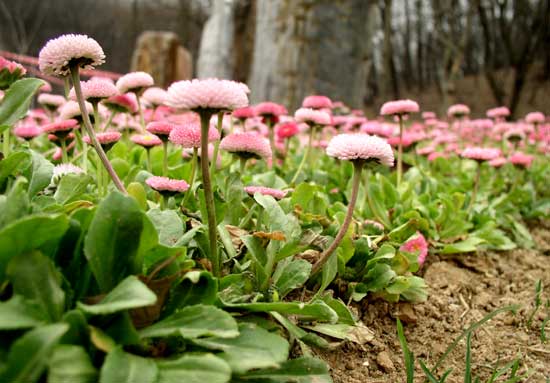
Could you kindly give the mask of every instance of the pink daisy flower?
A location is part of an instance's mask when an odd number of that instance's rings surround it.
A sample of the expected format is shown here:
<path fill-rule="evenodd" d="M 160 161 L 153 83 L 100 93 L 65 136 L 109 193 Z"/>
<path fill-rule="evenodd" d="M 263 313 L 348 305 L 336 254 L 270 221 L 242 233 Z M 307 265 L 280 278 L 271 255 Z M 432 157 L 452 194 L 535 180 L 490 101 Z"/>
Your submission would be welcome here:
<path fill-rule="evenodd" d="M 545 122 L 545 116 L 543 113 L 539 112 L 530 112 L 532 113 L 528 113 L 525 117 L 525 121 L 530 124 L 540 124 Z"/>
<path fill-rule="evenodd" d="M 131 139 L 131 141 L 138 145 L 148 148 L 155 146 L 161 145 L 162 143 L 161 139 L 157 136 L 153 134 L 138 134 L 136 135 L 132 135 L 130 139 Z"/>
<path fill-rule="evenodd" d="M 43 132 L 55 134 L 61 132 L 67 132 L 72 130 L 77 127 L 78 127 L 79 123 L 76 119 L 68 119 L 66 120 L 61 120 L 43 126 L 42 128 Z"/>
<path fill-rule="evenodd" d="M 498 168 L 502 166 L 507 163 L 507 159 L 504 157 L 498 157 L 489 161 L 488 164 L 493 167 Z"/>
<path fill-rule="evenodd" d="M 154 176 L 146 179 L 146 184 L 156 191 L 163 193 L 163 192 L 174 193 L 183 193 L 189 189 L 189 185 L 186 181 L 182 180 L 177 180 L 168 178 L 166 177 Z"/>
<path fill-rule="evenodd" d="M 361 133 L 357 134 L 341 134 L 334 137 L 330 141 L 326 150 L 327 155 L 343 160 L 362 160 L 373 161 L 388 166 L 393 166 L 394 162 L 394 155 L 391 146 L 382 138 Z"/>
<path fill-rule="evenodd" d="M 52 94 L 46 93 L 41 93 L 38 97 L 37 99 L 38 103 L 49 109 L 56 109 L 56 108 L 65 104 L 66 100 L 63 96 L 59 95 Z"/>
<path fill-rule="evenodd" d="M 101 145 L 105 147 L 106 146 L 108 147 L 113 144 L 120 140 L 121 136 L 122 136 L 121 133 L 117 132 L 109 131 L 110 132 L 106 132 L 96 133 L 96 135 L 97 139 Z M 89 136 L 84 136 L 83 139 L 84 142 L 90 145 L 92 144 Z"/>
<path fill-rule="evenodd" d="M 236 133 L 230 134 L 221 140 L 220 149 L 230 152 L 245 158 L 261 158 L 268 159 L 272 157 L 272 151 L 268 140 L 256 133 L 248 132 L 244 133 Z"/>
<path fill-rule="evenodd" d="M 295 111 L 294 117 L 297 123 L 306 123 L 309 125 L 332 125 L 332 116 L 327 112 L 323 110 L 316 110 L 308 108 L 301 108 Z"/>
<path fill-rule="evenodd" d="M 117 89 L 112 82 L 97 79 L 95 80 L 81 81 L 81 87 L 82 93 L 85 99 L 91 102 L 98 102 L 103 99 L 109 98 L 118 94 L 118 90 Z M 69 99 L 76 101 L 76 97 L 74 88 L 72 88 L 69 93 Z"/>
<path fill-rule="evenodd" d="M 138 112 L 138 107 L 136 99 L 129 94 L 120 94 L 118 95 L 114 95 L 103 101 L 103 105 L 104 105 L 109 109 L 114 112 L 121 113 L 127 113 L 134 114 Z"/>
<path fill-rule="evenodd" d="M 140 71 L 128 73 L 119 78 L 116 83 L 116 87 L 121 94 L 132 92 L 133 93 L 140 93 L 146 88 L 150 87 L 154 85 L 154 80 L 151 75 L 145 72 Z"/>
<path fill-rule="evenodd" d="M 432 119 L 436 119 L 436 117 L 437 117 L 435 113 L 431 111 L 425 111 L 424 113 L 423 111 L 421 115 L 424 120 Z"/>
<path fill-rule="evenodd" d="M 39 67 L 41 72 L 48 75 L 65 76 L 69 74 L 71 64 L 75 64 L 82 68 L 91 69 L 105 62 L 105 56 L 102 48 L 95 40 L 85 35 L 68 34 L 48 41 L 39 54 Z"/>
<path fill-rule="evenodd" d="M 167 92 L 163 89 L 159 87 L 150 87 L 143 92 L 142 98 L 145 102 L 155 107 L 162 105 L 166 102 L 168 96 Z"/>
<path fill-rule="evenodd" d="M 368 219 L 364 221 L 364 225 L 366 226 L 370 226 L 381 232 L 385 231 L 384 230 L 384 226 L 380 223 L 377 221 Z"/>
<path fill-rule="evenodd" d="M 406 99 L 408 100 L 402 100 L 390 101 L 383 104 L 380 111 L 380 115 L 402 115 L 406 114 L 419 112 L 419 105 L 414 101 Z"/>
<path fill-rule="evenodd" d="M 243 188 L 245 192 L 252 196 L 254 196 L 255 193 L 259 193 L 263 195 L 268 195 L 273 197 L 276 199 L 281 199 L 285 197 L 287 193 L 288 192 L 278 189 L 271 188 L 260 186 L 247 186 Z"/>
<path fill-rule="evenodd" d="M 333 105 L 332 101 L 328 97 L 321 95 L 311 95 L 306 97 L 305 97 L 302 103 L 302 107 L 304 108 L 319 109 L 332 109 Z"/>
<path fill-rule="evenodd" d="M 452 105 L 448 108 L 447 115 L 451 117 L 460 117 L 465 116 L 470 114 L 470 109 L 467 105 L 461 104 L 454 104 L 456 105 Z"/>
<path fill-rule="evenodd" d="M 275 128 L 275 132 L 278 138 L 281 139 L 289 138 L 294 136 L 299 133 L 298 125 L 294 122 L 290 121 L 290 122 L 281 123 L 276 126 Z"/>
<path fill-rule="evenodd" d="M 194 79 L 175 82 L 168 89 L 168 94 L 167 105 L 175 108 L 182 109 L 196 110 L 201 109 L 228 110 L 232 110 L 248 106 L 248 102 L 247 87 L 243 84 L 228 80 L 210 79 Z"/>
<path fill-rule="evenodd" d="M 534 159 L 535 158 L 531 155 L 526 154 L 521 152 L 514 152 L 509 158 L 510 163 L 519 167 L 523 167 L 527 168 L 530 167 Z"/>
<path fill-rule="evenodd" d="M 278 117 L 287 114 L 287 110 L 283 105 L 272 102 L 263 102 L 258 104 L 254 107 L 256 115 L 266 117 Z"/>
<path fill-rule="evenodd" d="M 421 233 L 417 231 L 416 235 L 411 239 L 407 240 L 400 248 L 400 251 L 411 253 L 418 253 L 418 262 L 421 267 L 424 263 L 428 254 L 428 249 L 429 245 L 425 238 Z"/>
<path fill-rule="evenodd" d="M 58 180 L 62 177 L 68 174 L 84 174 L 84 170 L 81 168 L 72 164 L 59 164 L 61 165 L 56 165 L 53 169 L 52 180 Z M 53 182 L 56 183 L 58 182 Z"/>
<path fill-rule="evenodd" d="M 252 118 L 256 116 L 256 112 L 254 107 L 248 106 L 246 107 L 237 109 L 233 111 L 232 115 L 236 118 L 241 120 L 245 120 L 249 118 Z"/>
<path fill-rule="evenodd" d="M 0 89 L 7 89 L 14 82 L 18 80 L 23 77 L 26 73 L 26 69 L 20 64 L 13 61 L 6 60 L 4 57 L 0 56 Z"/>
<path fill-rule="evenodd" d="M 14 135 L 20 138 L 22 138 L 26 140 L 30 140 L 38 136 L 43 133 L 42 129 L 35 125 L 20 125 L 22 126 L 17 126 L 13 131 Z"/>
<path fill-rule="evenodd" d="M 59 112 L 59 117 L 61 120 L 76 119 L 81 119 L 82 115 L 80 108 L 78 103 L 74 101 L 68 101 L 60 107 Z M 87 111 L 90 116 L 93 116 L 93 106 L 89 102 L 85 102 L 85 106 Z"/>
<path fill-rule="evenodd" d="M 494 148 L 472 147 L 468 147 L 462 151 L 461 155 L 463 158 L 467 158 L 472 159 L 478 161 L 489 161 L 496 158 L 501 156 L 501 150 Z"/>
<path fill-rule="evenodd" d="M 166 121 L 155 121 L 147 124 L 146 129 L 149 133 L 154 134 L 158 136 L 163 140 L 167 139 L 170 134 L 171 131 L 177 127 L 177 125 L 171 123 Z"/>
<path fill-rule="evenodd" d="M 53 89 L 52 88 L 51 84 L 47 81 L 43 80 L 44 82 L 44 84 L 39 88 L 39 92 L 42 93 L 51 93 Z"/>
<path fill-rule="evenodd" d="M 510 115 L 510 110 L 506 107 L 502 106 L 504 107 L 498 107 L 490 109 L 486 112 L 487 117 L 495 119 L 502 118 L 504 118 Z"/>
<path fill-rule="evenodd" d="M 181 146 L 184 148 L 200 148 L 201 144 L 201 127 L 199 123 L 186 123 L 178 126 L 170 132 L 169 139 L 173 143 Z M 208 135 L 208 142 L 216 141 L 220 139 L 220 135 L 217 129 L 211 126 L 210 125 Z"/>

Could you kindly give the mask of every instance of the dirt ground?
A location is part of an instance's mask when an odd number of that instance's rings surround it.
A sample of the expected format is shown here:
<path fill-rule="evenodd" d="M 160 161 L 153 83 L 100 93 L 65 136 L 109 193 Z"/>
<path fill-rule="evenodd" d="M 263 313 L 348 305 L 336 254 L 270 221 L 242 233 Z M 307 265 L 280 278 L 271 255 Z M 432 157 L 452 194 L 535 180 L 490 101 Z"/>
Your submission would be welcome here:
<path fill-rule="evenodd" d="M 549 314 L 543 304 L 550 298 L 550 222 L 532 227 L 532 234 L 537 244 L 535 249 L 528 250 L 522 249 L 506 252 L 480 252 L 476 254 L 456 256 L 431 256 L 424 268 L 423 273 L 429 288 L 429 299 L 424 303 L 415 305 L 405 304 L 390 304 L 380 301 L 366 302 L 357 308 L 365 325 L 375 332 L 374 340 L 362 346 L 347 343 L 332 351 L 319 351 L 319 355 L 330 364 L 334 383 L 345 383 L 406 382 L 402 351 L 396 335 L 396 316 L 402 320 L 410 350 L 429 367 L 433 366 L 449 345 L 469 326 L 497 308 L 515 304 L 521 305 L 516 315 L 508 312 L 502 313 L 483 325 L 472 337 L 472 373 L 484 382 L 492 372 L 497 363 L 501 366 L 521 356 L 520 373 L 531 371 L 531 376 L 523 382 L 550 382 L 550 340 L 543 344 L 540 339 L 540 330 L 543 319 Z M 438 370 L 439 375 L 449 368 L 453 370 L 446 383 L 464 382 L 465 341 L 463 339 Z M 543 305 L 532 321 L 531 328 L 527 328 L 526 322 L 534 307 L 536 283 L 541 279 L 545 288 L 542 295 Z M 423 382 L 426 378 L 416 362 L 415 382 Z M 547 338 L 550 333 L 547 326 Z"/>

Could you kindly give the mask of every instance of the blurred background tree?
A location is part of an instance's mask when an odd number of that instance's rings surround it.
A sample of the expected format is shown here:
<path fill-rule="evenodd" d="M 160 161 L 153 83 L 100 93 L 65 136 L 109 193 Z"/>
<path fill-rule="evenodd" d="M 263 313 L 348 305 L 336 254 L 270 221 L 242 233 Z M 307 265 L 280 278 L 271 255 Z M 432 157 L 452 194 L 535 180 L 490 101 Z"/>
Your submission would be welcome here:
<path fill-rule="evenodd" d="M 467 102 L 476 114 L 494 105 L 506 105 L 517 115 L 534 108 L 550 113 L 547 101 L 550 94 L 550 0 L 199 0 L 0 0 L 0 49 L 35 56 L 45 41 L 62 33 L 85 33 L 98 40 L 108 56 L 104 69 L 123 73 L 144 60 L 132 59 L 139 36 L 145 31 L 170 31 L 188 51 L 195 77 L 221 76 L 247 82 L 251 86 L 253 102 L 269 99 L 287 104 L 291 108 L 297 107 L 304 96 L 313 93 L 323 93 L 357 108 L 364 108 L 374 113 L 384 100 L 406 97 L 418 99 L 425 109 L 444 110 L 450 103 Z"/>

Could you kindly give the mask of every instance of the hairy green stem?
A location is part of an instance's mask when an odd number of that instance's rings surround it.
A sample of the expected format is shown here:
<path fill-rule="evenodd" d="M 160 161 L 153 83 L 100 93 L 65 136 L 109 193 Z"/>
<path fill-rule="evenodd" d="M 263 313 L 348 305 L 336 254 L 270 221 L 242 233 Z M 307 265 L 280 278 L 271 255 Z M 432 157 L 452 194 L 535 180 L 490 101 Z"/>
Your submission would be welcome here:
<path fill-rule="evenodd" d="M 211 163 L 210 166 L 211 177 L 213 177 L 217 163 L 217 159 L 218 155 L 220 141 L 218 139 L 214 144 L 213 158 Z M 223 117 L 224 113 L 220 111 L 217 115 L 218 119 L 217 120 L 217 129 L 220 135 L 221 138 L 222 134 L 222 129 Z M 204 153 L 201 148 L 201 157 L 205 155 L 207 155 L 206 156 L 208 160 L 208 151 L 207 149 Z M 208 129 L 206 132 L 206 136 L 208 137 Z M 210 123 L 211 122 L 208 122 L 208 127 Z M 208 150 L 208 145 L 207 148 Z"/>
<path fill-rule="evenodd" d="M 69 163 L 67 151 L 66 138 L 64 138 L 60 140 L 61 142 L 62 158 L 62 162 L 65 164 Z"/>
<path fill-rule="evenodd" d="M 212 112 L 208 110 L 200 110 L 201 128 L 201 164 L 202 176 L 207 214 L 210 254 L 210 260 L 212 264 L 212 271 L 215 277 L 220 276 L 221 265 L 217 247 L 217 236 L 214 200 L 208 161 L 208 134 L 210 122 L 210 117 L 212 116 Z M 216 157 L 215 156 L 212 163 L 216 163 Z"/>
<path fill-rule="evenodd" d="M 109 174 L 118 190 L 125 194 L 128 194 L 123 184 L 113 168 L 103 149 L 98 141 L 91 123 L 86 107 L 80 84 L 79 69 L 78 65 L 70 65 L 71 76 L 76 96 L 82 115 L 84 126 L 96 151 L 103 165 Z"/>
<path fill-rule="evenodd" d="M 353 161 L 354 171 L 352 183 L 352 192 L 347 211 L 344 221 L 334 240 L 328 248 L 321 254 L 319 260 L 312 266 L 311 276 L 319 272 L 342 241 L 351 223 L 355 206 L 357 199 L 358 191 L 361 178 L 361 174 L 363 166 L 363 161 Z"/>
<path fill-rule="evenodd" d="M 474 205 L 478 190 L 479 186 L 480 177 L 481 171 L 481 163 L 478 162 L 478 165 L 476 171 L 476 176 L 475 174 L 473 189 L 470 201 L 467 209 L 467 213 L 469 214 Z"/>
<path fill-rule="evenodd" d="M 144 131 L 145 131 L 145 122 L 142 108 L 140 98 L 139 92 L 135 92 L 138 108 L 138 113 L 139 111 L 141 130 Z"/>
<path fill-rule="evenodd" d="M 399 134 L 398 153 L 397 174 L 397 185 L 398 187 L 401 183 L 402 175 L 403 171 L 403 167 L 402 163 L 403 159 L 403 141 L 402 143 L 403 137 L 403 117 L 400 113 L 398 116 L 399 120 Z"/>
<path fill-rule="evenodd" d="M 168 176 L 168 142 L 167 140 L 163 140 L 163 176 L 166 177 Z"/>
<path fill-rule="evenodd" d="M 291 185 L 295 183 L 298 177 L 301 172 L 309 154 L 310 153 L 314 134 L 315 126 L 310 126 L 308 145 L 296 172 L 293 177 L 290 183 Z"/>
<path fill-rule="evenodd" d="M 198 148 L 193 148 L 193 155 L 191 161 L 191 171 L 189 185 L 188 191 L 186 193 L 182 201 L 181 206 L 185 206 L 185 205 L 193 191 L 193 187 L 196 175 L 196 171 L 198 155 Z"/>

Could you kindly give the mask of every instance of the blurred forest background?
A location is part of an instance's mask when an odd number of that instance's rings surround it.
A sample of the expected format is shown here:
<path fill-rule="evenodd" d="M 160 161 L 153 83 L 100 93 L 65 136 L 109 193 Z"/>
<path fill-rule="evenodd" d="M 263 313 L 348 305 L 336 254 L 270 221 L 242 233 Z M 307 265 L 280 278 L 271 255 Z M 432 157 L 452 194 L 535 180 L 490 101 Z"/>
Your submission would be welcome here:
<path fill-rule="evenodd" d="M 299 105 L 304 96 L 315 93 L 324 94 L 356 108 L 363 108 L 374 115 L 383 101 L 407 97 L 417 99 L 424 110 L 444 111 L 448 105 L 459 102 L 470 105 L 474 114 L 482 115 L 488 107 L 507 105 L 517 117 L 536 109 L 550 113 L 550 0 L 60 0 L 0 0 L 0 50 L 35 56 L 46 41 L 63 33 L 85 33 L 95 38 L 105 50 L 107 61 L 101 69 L 122 73 L 138 69 L 151 71 L 159 85 L 166 85 L 180 78 L 214 76 L 238 80 L 250 84 L 252 102 L 271 100 L 284 103 L 292 109 Z"/>

